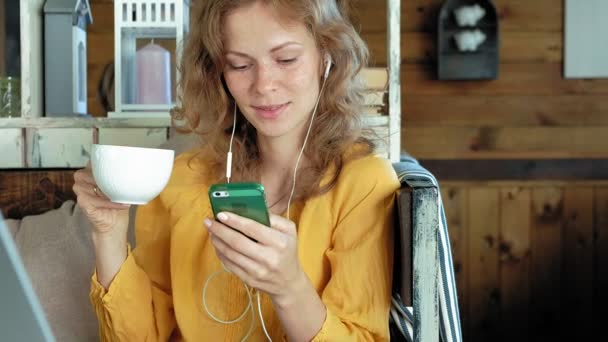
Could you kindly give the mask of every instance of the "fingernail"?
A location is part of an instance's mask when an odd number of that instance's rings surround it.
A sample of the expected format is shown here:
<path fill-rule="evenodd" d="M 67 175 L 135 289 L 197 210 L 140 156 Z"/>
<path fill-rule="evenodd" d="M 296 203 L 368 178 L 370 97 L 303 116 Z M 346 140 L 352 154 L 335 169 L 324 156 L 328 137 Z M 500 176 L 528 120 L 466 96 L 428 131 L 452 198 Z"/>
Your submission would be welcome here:
<path fill-rule="evenodd" d="M 210 228 L 212 224 L 211 219 L 210 221 L 207 217 L 204 221 L 204 225 L 208 228 Z"/>
<path fill-rule="evenodd" d="M 217 215 L 217 218 L 222 221 L 226 221 L 228 218 L 228 216 L 224 213 L 222 212 Z"/>

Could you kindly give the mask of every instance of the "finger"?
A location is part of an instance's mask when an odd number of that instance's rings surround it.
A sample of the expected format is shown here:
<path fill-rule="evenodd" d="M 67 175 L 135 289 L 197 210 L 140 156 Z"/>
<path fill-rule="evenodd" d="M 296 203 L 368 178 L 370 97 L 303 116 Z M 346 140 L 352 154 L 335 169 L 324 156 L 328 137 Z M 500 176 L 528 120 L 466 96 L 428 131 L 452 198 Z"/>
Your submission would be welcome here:
<path fill-rule="evenodd" d="M 279 236 L 278 232 L 274 231 L 268 227 L 253 220 L 228 212 L 222 212 L 217 215 L 217 219 L 222 223 L 240 232 L 253 239 L 257 240 L 259 244 L 266 245 L 272 245 L 273 243 Z"/>
<path fill-rule="evenodd" d="M 89 195 L 90 196 L 100 198 L 104 200 L 111 201 L 101 190 L 102 189 L 97 188 L 95 184 L 91 184 L 75 183 L 73 187 L 73 191 L 78 195 L 85 194 L 85 193 Z"/>
<path fill-rule="evenodd" d="M 129 204 L 124 204 L 111 202 L 111 201 L 99 198 L 92 196 L 85 195 L 77 197 L 77 201 L 78 205 L 83 209 L 89 212 L 96 210 L 102 209 L 106 209 L 125 210 L 131 207 Z"/>
<path fill-rule="evenodd" d="M 79 206 L 83 209 L 88 211 L 98 209 L 121 209 L 119 210 L 128 209 L 131 205 L 111 202 L 109 199 L 100 197 L 82 190 L 76 190 L 77 198 L 77 202 Z"/>
<path fill-rule="evenodd" d="M 238 252 L 256 261 L 263 261 L 266 253 L 265 247 L 253 241 L 249 238 L 238 231 L 219 222 L 207 219 L 205 222 L 205 226 L 209 229 L 210 233 Z"/>
<path fill-rule="evenodd" d="M 74 178 L 75 182 L 82 182 L 90 184 L 95 184 L 95 181 L 90 169 L 80 169 L 74 173 Z"/>
<path fill-rule="evenodd" d="M 218 255 L 225 268 L 229 272 L 233 274 L 240 279 L 246 284 L 250 287 L 255 288 L 259 288 L 259 283 L 254 279 L 242 268 L 237 264 L 234 263 L 227 259 L 222 256 Z"/>
<path fill-rule="evenodd" d="M 238 265 L 239 267 L 249 275 L 254 277 L 260 274 L 255 271 L 261 269 L 261 267 L 258 263 L 244 255 L 233 249 L 228 245 L 218 238 L 211 233 L 211 241 L 215 248 L 218 255 L 221 255 L 223 260 L 227 260 L 234 264 Z"/>
<path fill-rule="evenodd" d="M 279 231 L 292 236 L 297 236 L 297 230 L 296 226 L 294 222 L 284 217 L 279 215 L 271 214 L 270 217 L 271 227 Z"/>

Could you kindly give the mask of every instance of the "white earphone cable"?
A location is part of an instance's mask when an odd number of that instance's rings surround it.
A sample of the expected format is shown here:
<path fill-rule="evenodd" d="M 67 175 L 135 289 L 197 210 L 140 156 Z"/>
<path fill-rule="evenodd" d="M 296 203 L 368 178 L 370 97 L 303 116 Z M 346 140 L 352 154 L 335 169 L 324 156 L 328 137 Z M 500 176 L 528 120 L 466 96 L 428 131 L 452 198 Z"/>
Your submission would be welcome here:
<path fill-rule="evenodd" d="M 310 134 L 313 122 L 317 109 L 320 99 L 322 93 L 324 89 L 327 77 L 325 76 L 314 108 L 311 117 L 308 129 L 301 149 L 297 159 L 293 174 L 292 188 L 288 202 L 287 209 L 287 219 L 290 219 L 290 206 L 295 190 L 296 181 L 297 177 L 297 173 L 298 167 Z"/>
<path fill-rule="evenodd" d="M 229 145 L 229 150 L 227 155 L 226 172 L 227 183 L 230 183 L 231 174 L 232 162 L 232 150 L 233 140 L 235 135 L 236 123 L 236 115 L 237 109 L 236 100 L 235 103 L 233 113 L 233 123 L 232 132 Z"/>
<path fill-rule="evenodd" d="M 247 313 L 251 310 L 251 321 L 249 329 L 241 341 L 243 342 L 249 337 L 253 330 L 254 322 L 254 316 L 253 301 L 250 288 L 242 281 L 248 295 L 249 303 L 238 318 L 231 320 L 223 320 L 212 314 L 207 305 L 206 296 L 207 289 L 210 281 L 223 272 L 230 273 L 222 263 L 223 270 L 217 271 L 207 278 L 203 288 L 202 298 L 204 307 L 208 315 L 214 320 L 219 323 L 226 324 L 233 324 L 239 322 L 244 319 Z M 312 113 L 308 129 L 294 168 L 293 175 L 292 187 L 287 206 L 287 219 L 290 219 L 290 205 L 294 194 L 298 167 L 310 134 L 314 118 L 316 114 L 319 102 L 324 89 L 331 64 L 331 58 L 326 63 L 326 69 L 323 78 L 323 82 Z M 233 126 L 229 146 L 229 150 L 227 156 L 226 173 L 227 183 L 230 183 L 232 162 L 232 147 L 235 134 L 236 124 L 236 117 L 237 105 L 235 100 L 233 116 Z M 261 296 L 259 291 L 256 290 L 258 311 L 262 327 L 265 335 L 269 342 L 273 342 L 267 330 L 263 317 L 261 306 Z"/>

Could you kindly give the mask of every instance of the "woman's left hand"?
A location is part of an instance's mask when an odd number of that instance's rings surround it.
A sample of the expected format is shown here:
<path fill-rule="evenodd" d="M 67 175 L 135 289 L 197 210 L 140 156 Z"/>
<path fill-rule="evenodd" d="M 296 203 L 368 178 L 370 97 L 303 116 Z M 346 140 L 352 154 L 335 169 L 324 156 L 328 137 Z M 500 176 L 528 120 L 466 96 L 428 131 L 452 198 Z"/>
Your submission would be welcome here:
<path fill-rule="evenodd" d="M 212 243 L 218 256 L 228 270 L 244 281 L 247 285 L 267 293 L 276 301 L 280 301 L 299 289 L 307 279 L 298 261 L 297 242 L 297 235 L 295 223 L 278 215 L 270 215 L 271 228 L 254 221 L 231 213 L 224 212 L 217 215 L 219 222 L 211 219 L 204 220 L 209 231 Z M 257 242 L 253 241 L 247 237 L 257 240 Z"/>

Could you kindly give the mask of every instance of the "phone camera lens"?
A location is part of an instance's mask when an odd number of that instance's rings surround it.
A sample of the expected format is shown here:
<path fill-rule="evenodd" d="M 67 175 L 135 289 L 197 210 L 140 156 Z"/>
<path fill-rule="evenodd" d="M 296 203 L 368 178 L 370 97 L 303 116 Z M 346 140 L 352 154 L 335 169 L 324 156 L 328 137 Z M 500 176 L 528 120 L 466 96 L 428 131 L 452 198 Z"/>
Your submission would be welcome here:
<path fill-rule="evenodd" d="M 221 195 L 220 192 L 216 192 L 213 194 L 217 197 L 219 197 Z"/>

